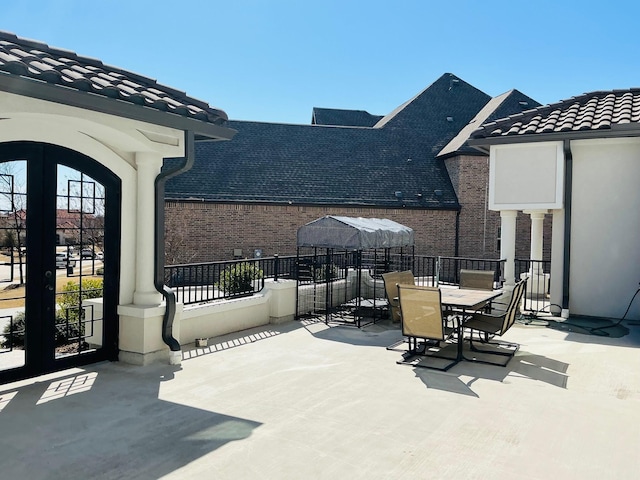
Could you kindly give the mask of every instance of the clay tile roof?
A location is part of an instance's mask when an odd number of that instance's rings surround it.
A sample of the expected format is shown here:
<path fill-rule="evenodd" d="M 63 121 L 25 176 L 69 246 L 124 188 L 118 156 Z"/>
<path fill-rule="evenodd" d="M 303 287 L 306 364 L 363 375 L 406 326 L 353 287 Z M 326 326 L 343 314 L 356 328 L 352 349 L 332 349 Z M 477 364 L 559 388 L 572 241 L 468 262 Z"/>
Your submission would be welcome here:
<path fill-rule="evenodd" d="M 594 132 L 613 129 L 636 124 L 640 127 L 640 87 L 627 90 L 600 91 L 588 93 L 553 104 L 543 106 L 515 115 L 484 124 L 471 135 L 472 139 L 492 138 L 508 136 L 512 136 L 590 131 Z"/>
<path fill-rule="evenodd" d="M 189 97 L 185 93 L 160 84 L 155 80 L 111 66 L 104 65 L 101 61 L 87 57 L 82 57 L 71 51 L 50 47 L 43 43 L 18 37 L 11 33 L 0 31 L 0 74 L 7 73 L 73 89 L 152 108 L 217 125 L 222 125 L 227 121 L 226 112 L 211 107 L 205 102 Z"/>

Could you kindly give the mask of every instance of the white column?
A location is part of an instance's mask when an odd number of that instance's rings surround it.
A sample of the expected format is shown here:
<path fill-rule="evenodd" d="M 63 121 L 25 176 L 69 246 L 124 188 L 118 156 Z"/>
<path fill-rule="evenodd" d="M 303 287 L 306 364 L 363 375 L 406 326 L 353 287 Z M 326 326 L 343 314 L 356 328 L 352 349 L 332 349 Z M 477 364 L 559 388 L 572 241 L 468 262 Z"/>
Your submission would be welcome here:
<path fill-rule="evenodd" d="M 544 273 L 542 266 L 543 250 L 543 229 L 544 217 L 548 210 L 525 210 L 524 213 L 529 214 L 531 219 L 531 234 L 530 255 L 531 265 L 529 271 L 529 278 L 526 295 L 531 298 L 544 298 L 548 289 L 549 281 L 549 275 Z"/>
<path fill-rule="evenodd" d="M 550 291 L 550 312 L 555 315 L 560 315 L 562 310 L 563 296 L 564 264 L 564 233 L 565 209 L 557 209 L 552 211 L 553 215 L 551 257 L 551 263 L 550 276 L 551 280 Z"/>
<path fill-rule="evenodd" d="M 505 259 L 506 261 L 504 269 L 505 286 L 513 287 L 515 284 L 515 263 L 516 227 L 517 210 L 500 210 L 501 222 L 501 259 Z"/>
<path fill-rule="evenodd" d="M 160 154 L 147 152 L 137 152 L 136 156 L 137 176 L 136 247 L 136 279 L 134 297 L 134 305 L 160 305 L 163 296 L 154 288 L 154 263 L 155 247 L 154 243 L 155 221 L 155 179 L 161 170 L 162 160 Z"/>
<path fill-rule="evenodd" d="M 531 219 L 531 233 L 530 256 L 530 260 L 542 261 L 543 257 L 543 229 L 544 217 L 548 210 L 527 210 L 523 213 L 529 214 Z M 542 264 L 540 263 L 532 263 L 530 271 L 531 275 L 539 275 L 543 273 Z"/>

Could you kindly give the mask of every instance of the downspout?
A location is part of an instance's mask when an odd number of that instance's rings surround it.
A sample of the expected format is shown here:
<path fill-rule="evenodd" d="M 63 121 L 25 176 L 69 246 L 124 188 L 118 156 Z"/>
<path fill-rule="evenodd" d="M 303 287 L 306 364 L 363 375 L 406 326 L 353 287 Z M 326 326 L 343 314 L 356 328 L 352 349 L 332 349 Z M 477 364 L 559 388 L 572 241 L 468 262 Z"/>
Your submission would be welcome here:
<path fill-rule="evenodd" d="M 569 294 L 570 260 L 571 232 L 572 189 L 572 172 L 573 158 L 570 144 L 570 140 L 564 140 L 563 149 L 564 149 L 565 165 L 564 194 L 564 207 L 565 211 L 564 220 L 564 236 L 563 269 L 563 284 L 562 307 L 562 316 L 568 316 L 569 308 Z"/>
<path fill-rule="evenodd" d="M 458 257 L 459 253 L 459 244 L 460 222 L 460 215 L 461 211 L 459 208 L 456 213 L 455 228 L 455 242 L 454 253 L 454 257 Z"/>
<path fill-rule="evenodd" d="M 194 140 L 194 135 L 192 131 L 185 131 L 185 156 L 182 162 L 174 168 L 163 171 L 155 178 L 155 223 L 156 227 L 154 236 L 155 244 L 154 284 L 157 291 L 163 295 L 166 305 L 162 326 L 162 339 L 169 347 L 172 352 L 179 352 L 181 348 L 179 341 L 173 337 L 173 323 L 176 311 L 176 296 L 172 289 L 164 284 L 164 226 L 165 214 L 164 187 L 167 180 L 190 169 L 193 165 L 195 159 Z"/>

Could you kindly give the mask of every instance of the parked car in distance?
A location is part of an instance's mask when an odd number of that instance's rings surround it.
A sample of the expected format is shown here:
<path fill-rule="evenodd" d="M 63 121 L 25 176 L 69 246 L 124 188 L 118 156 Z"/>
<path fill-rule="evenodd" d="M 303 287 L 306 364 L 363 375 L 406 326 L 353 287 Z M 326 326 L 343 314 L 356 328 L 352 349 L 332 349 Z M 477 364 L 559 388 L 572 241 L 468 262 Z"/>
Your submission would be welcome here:
<path fill-rule="evenodd" d="M 104 256 L 103 252 L 96 252 L 95 257 L 97 259 L 102 261 L 104 260 Z"/>
<path fill-rule="evenodd" d="M 81 258 L 94 258 L 94 252 L 92 249 L 88 249 L 86 248 L 81 250 Z"/>
<path fill-rule="evenodd" d="M 56 253 L 56 269 L 60 269 L 70 267 L 75 267 L 76 263 L 76 261 L 77 260 L 68 258 L 67 254 L 63 252 L 58 252 L 60 253 Z"/>

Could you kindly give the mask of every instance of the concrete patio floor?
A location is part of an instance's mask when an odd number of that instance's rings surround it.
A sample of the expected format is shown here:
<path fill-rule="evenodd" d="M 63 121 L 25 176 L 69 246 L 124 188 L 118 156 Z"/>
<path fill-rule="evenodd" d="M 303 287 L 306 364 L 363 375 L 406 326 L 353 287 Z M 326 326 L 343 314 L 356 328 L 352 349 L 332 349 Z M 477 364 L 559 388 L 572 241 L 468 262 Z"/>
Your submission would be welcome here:
<path fill-rule="evenodd" d="M 0 386 L 0 478 L 49 479 L 348 479 L 414 479 L 439 478 L 474 479 L 637 479 L 640 471 L 640 326 L 630 325 L 630 335 L 612 338 L 561 331 L 538 326 L 515 325 L 504 338 L 521 344 L 521 350 L 506 368 L 462 362 L 445 373 L 395 364 L 401 353 L 384 349 L 400 337 L 398 328 L 379 323 L 359 330 L 352 327 L 327 327 L 323 323 L 293 322 L 210 340 L 210 347 L 185 350 L 182 366 L 157 365 L 138 367 L 111 362 Z"/>

